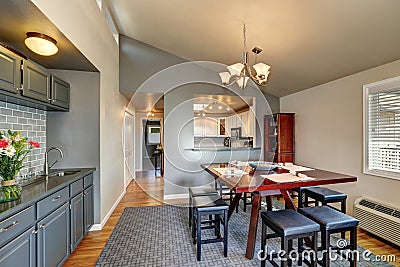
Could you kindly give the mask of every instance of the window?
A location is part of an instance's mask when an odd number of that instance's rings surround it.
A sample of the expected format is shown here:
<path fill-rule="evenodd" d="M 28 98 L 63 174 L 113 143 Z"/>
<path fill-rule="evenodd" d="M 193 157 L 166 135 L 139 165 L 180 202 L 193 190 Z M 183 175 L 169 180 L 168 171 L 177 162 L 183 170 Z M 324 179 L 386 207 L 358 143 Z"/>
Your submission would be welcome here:
<path fill-rule="evenodd" d="M 369 174 L 396 179 L 400 179 L 400 77 L 394 78 L 370 84 L 364 85 L 364 173 Z"/>

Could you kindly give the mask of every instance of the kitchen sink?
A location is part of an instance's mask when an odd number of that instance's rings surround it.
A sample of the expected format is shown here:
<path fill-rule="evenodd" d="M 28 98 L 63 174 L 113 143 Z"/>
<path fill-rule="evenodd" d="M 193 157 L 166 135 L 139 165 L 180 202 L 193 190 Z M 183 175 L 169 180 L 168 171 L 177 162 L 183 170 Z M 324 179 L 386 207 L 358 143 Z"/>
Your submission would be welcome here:
<path fill-rule="evenodd" d="M 73 175 L 81 171 L 79 170 L 67 170 L 63 171 L 58 171 L 54 173 L 50 173 L 49 176 L 49 177 L 60 176 L 64 176 Z"/>

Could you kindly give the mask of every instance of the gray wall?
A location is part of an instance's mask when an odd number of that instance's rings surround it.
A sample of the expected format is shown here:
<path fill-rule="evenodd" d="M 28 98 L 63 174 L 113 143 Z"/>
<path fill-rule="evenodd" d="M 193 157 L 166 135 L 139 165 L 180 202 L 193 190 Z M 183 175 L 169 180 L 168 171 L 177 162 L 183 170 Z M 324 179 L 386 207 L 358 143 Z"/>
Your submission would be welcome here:
<path fill-rule="evenodd" d="M 71 87 L 71 91 L 70 112 L 47 112 L 47 143 L 48 147 L 55 146 L 60 146 L 64 153 L 64 158 L 58 159 L 58 153 L 48 155 L 51 162 L 57 158 L 59 162 L 53 168 L 57 168 L 95 167 L 94 178 L 95 219 L 95 223 L 100 223 L 100 183 L 99 179 L 100 165 L 100 110 L 99 106 L 100 100 L 100 77 L 99 73 L 89 72 L 58 70 L 50 70 L 53 74 L 70 83 Z"/>
<path fill-rule="evenodd" d="M 400 181 L 371 175 L 363 174 L 363 92 L 362 85 L 390 78 L 400 76 L 400 60 L 352 75 L 281 98 L 281 107 L 283 112 L 296 112 L 295 135 L 296 162 L 309 166 L 353 175 L 358 177 L 359 182 L 330 186 L 349 195 L 348 207 L 351 211 L 356 197 L 365 196 L 400 206 L 400 200 L 399 193 Z"/>

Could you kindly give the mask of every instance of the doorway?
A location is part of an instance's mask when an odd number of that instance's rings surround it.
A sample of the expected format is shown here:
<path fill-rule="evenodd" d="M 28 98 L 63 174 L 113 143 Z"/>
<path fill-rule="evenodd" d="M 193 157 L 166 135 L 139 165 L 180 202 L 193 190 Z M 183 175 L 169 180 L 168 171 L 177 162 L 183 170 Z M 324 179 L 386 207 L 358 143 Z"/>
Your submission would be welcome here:
<path fill-rule="evenodd" d="M 134 178 L 135 180 L 135 160 L 134 155 L 135 155 L 134 151 L 135 137 L 135 122 L 134 115 L 127 111 L 125 111 L 124 118 L 124 183 L 125 189 Z"/>

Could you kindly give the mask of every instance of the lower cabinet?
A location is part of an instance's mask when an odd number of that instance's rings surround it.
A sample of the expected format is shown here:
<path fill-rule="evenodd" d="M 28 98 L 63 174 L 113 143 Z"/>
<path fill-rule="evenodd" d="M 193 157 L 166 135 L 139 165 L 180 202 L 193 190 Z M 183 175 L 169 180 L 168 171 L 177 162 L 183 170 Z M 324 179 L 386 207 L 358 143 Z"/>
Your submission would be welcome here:
<path fill-rule="evenodd" d="M 84 225 L 85 227 L 84 232 L 85 236 L 86 234 L 94 224 L 94 204 L 93 185 L 84 190 Z"/>
<path fill-rule="evenodd" d="M 37 223 L 37 262 L 38 266 L 48 266 L 50 267 L 61 266 L 69 256 L 69 241 L 70 237 L 69 232 L 70 228 L 69 225 L 69 203 L 65 203 L 65 204 Z M 14 266 L 24 266 L 22 265 L 11 265 Z"/>
<path fill-rule="evenodd" d="M 71 199 L 71 254 L 84 237 L 84 206 L 83 193 L 81 192 L 76 196 Z"/>
<path fill-rule="evenodd" d="M 0 266 L 17 266 L 36 267 L 36 250 L 35 231 L 34 226 L 28 230 L 11 241 L 0 249 Z"/>

